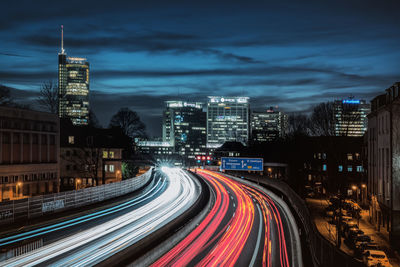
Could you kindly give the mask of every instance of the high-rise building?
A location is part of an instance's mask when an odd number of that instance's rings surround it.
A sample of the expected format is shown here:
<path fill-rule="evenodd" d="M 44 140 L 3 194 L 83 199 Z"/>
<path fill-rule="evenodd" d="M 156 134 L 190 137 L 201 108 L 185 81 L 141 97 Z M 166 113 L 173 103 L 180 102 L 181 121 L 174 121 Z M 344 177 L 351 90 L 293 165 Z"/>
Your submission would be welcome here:
<path fill-rule="evenodd" d="M 335 136 L 363 136 L 367 128 L 367 116 L 370 111 L 370 105 L 364 100 L 358 100 L 350 98 L 352 99 L 336 100 L 334 103 L 334 110 L 335 132 Z"/>
<path fill-rule="evenodd" d="M 69 118 L 74 125 L 87 125 L 89 118 L 89 63 L 85 58 L 71 57 L 67 57 L 63 44 L 63 26 L 62 28 L 61 51 L 58 55 L 59 67 L 58 85 L 59 95 L 59 114 L 60 118 Z"/>
<path fill-rule="evenodd" d="M 287 124 L 287 115 L 280 111 L 274 110 L 272 106 L 266 111 L 251 111 L 251 138 L 252 142 L 263 142 L 272 141 L 284 136 L 286 132 Z"/>
<path fill-rule="evenodd" d="M 222 146 L 227 141 L 236 141 L 244 143 L 242 144 L 247 144 L 249 137 L 249 97 L 225 97 L 209 96 L 207 106 L 207 147 L 212 148 L 216 148 Z"/>
<path fill-rule="evenodd" d="M 194 159 L 195 155 L 200 155 L 205 154 L 206 144 L 206 114 L 203 110 L 203 103 L 196 102 L 176 101 L 165 101 L 166 108 L 163 114 L 163 141 L 171 144 L 174 148 L 174 152 L 186 158 Z"/>

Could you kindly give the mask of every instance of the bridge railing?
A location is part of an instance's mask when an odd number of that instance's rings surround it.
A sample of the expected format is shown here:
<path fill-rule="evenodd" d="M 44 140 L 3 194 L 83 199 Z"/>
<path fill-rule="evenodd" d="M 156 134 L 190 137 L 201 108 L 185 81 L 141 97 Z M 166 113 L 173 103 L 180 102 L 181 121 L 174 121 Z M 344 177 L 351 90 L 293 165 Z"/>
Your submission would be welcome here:
<path fill-rule="evenodd" d="M 149 171 L 140 176 L 118 182 L 76 190 L 37 196 L 28 198 L 10 201 L 0 202 L 0 225 L 6 224 L 38 217 L 49 214 L 75 208 L 91 204 L 116 197 L 132 192 L 142 187 L 150 180 L 153 170 L 152 168 Z"/>

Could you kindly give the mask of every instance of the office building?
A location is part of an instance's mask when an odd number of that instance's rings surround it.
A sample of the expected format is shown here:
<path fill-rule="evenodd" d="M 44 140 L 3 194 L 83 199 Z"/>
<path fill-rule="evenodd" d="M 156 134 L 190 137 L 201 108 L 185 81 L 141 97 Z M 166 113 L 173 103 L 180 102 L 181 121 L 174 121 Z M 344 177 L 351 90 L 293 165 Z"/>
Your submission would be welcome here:
<path fill-rule="evenodd" d="M 374 98 L 371 102 L 371 112 L 368 116 L 368 130 L 367 134 L 368 144 L 368 192 L 371 198 L 370 207 L 370 212 L 371 220 L 375 225 L 378 230 L 385 229 L 389 234 L 390 240 L 392 244 L 400 244 L 400 160 L 400 83 L 396 83 L 385 91 L 385 93 Z"/>
<path fill-rule="evenodd" d="M 247 144 L 249 137 L 249 97 L 227 97 L 209 96 L 207 106 L 207 147 L 213 149 L 222 146 L 227 141 L 235 141 Z"/>
<path fill-rule="evenodd" d="M 350 98 L 352 99 L 337 100 L 334 102 L 334 106 L 335 136 L 351 136 L 355 137 L 359 136 L 363 136 L 367 128 L 367 116 L 370 111 L 370 105 L 364 100 L 357 100 Z"/>
<path fill-rule="evenodd" d="M 206 147 L 206 114 L 203 110 L 203 103 L 196 102 L 176 101 L 165 101 L 166 110 L 163 113 L 163 141 L 169 143 L 174 148 L 174 152 L 184 158 L 194 159 L 196 155 L 204 155 Z"/>
<path fill-rule="evenodd" d="M 138 141 L 136 145 L 140 154 L 149 155 L 151 155 L 155 157 L 168 155 L 172 155 L 174 150 L 174 148 L 169 142 L 157 141 Z"/>
<path fill-rule="evenodd" d="M 264 111 L 251 111 L 251 141 L 255 143 L 263 142 L 272 141 L 284 136 L 286 132 L 287 126 L 287 115 L 280 111 L 274 110 L 272 106 L 268 110 Z"/>
<path fill-rule="evenodd" d="M 71 57 L 67 57 L 63 44 L 63 30 L 62 28 L 61 51 L 58 55 L 59 67 L 58 85 L 59 95 L 59 114 L 60 118 L 67 118 L 71 120 L 74 125 L 87 125 L 89 118 L 89 63 L 85 58 Z"/>
<path fill-rule="evenodd" d="M 59 166 L 58 162 L 59 144 L 59 118 L 54 114 L 10 107 L 0 107 L 0 201 L 19 199 L 44 194 L 59 192 Z"/>

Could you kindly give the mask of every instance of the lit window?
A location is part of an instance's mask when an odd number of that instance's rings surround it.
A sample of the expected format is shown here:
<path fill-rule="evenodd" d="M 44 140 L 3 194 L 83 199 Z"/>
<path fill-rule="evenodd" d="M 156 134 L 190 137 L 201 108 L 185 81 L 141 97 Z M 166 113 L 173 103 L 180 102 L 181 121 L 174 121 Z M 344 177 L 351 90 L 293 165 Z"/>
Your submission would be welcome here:
<path fill-rule="evenodd" d="M 114 165 L 109 165 L 109 172 L 114 172 Z"/>
<path fill-rule="evenodd" d="M 352 165 L 348 165 L 348 169 L 347 167 L 348 172 L 352 172 L 353 168 L 352 169 Z"/>
<path fill-rule="evenodd" d="M 325 164 L 323 164 L 323 169 L 322 167 L 323 171 L 327 171 L 327 165 Z"/>
<path fill-rule="evenodd" d="M 103 158 L 108 158 L 108 152 L 107 151 L 103 151 Z"/>
<path fill-rule="evenodd" d="M 104 165 L 104 171 L 108 172 L 107 171 L 107 165 Z"/>
<path fill-rule="evenodd" d="M 347 153 L 347 159 L 350 160 L 348 161 L 353 160 L 353 156 L 350 152 L 348 155 Z"/>
<path fill-rule="evenodd" d="M 68 136 L 68 143 L 70 144 L 74 144 L 74 136 Z"/>
<path fill-rule="evenodd" d="M 114 151 L 110 151 L 109 154 L 109 158 L 114 158 Z"/>
<path fill-rule="evenodd" d="M 341 165 L 338 166 L 338 171 L 341 172 L 343 171 L 343 166 Z"/>
<path fill-rule="evenodd" d="M 363 172 L 363 166 L 357 166 L 357 172 Z"/>

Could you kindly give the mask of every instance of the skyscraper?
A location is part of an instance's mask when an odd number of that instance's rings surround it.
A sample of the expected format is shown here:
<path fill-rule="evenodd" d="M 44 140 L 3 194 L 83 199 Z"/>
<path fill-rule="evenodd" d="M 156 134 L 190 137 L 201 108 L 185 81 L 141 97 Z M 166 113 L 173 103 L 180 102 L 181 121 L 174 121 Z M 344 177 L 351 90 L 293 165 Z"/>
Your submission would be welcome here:
<path fill-rule="evenodd" d="M 205 154 L 206 142 L 206 114 L 203 110 L 203 103 L 196 102 L 176 101 L 165 101 L 166 108 L 163 114 L 163 142 L 169 142 L 174 148 L 174 152 L 186 158 L 194 159 L 196 155 Z"/>
<path fill-rule="evenodd" d="M 363 136 L 367 128 L 367 116 L 370 111 L 370 105 L 364 100 L 351 99 L 337 100 L 334 103 L 334 111 L 335 133 L 336 136 Z"/>
<path fill-rule="evenodd" d="M 266 111 L 251 111 L 251 140 L 254 142 L 264 142 L 276 140 L 276 139 L 285 135 L 287 126 L 287 115 L 280 111 L 274 110 L 272 106 Z"/>
<path fill-rule="evenodd" d="M 58 85 L 59 95 L 59 114 L 60 118 L 69 118 L 74 125 L 87 125 L 89 118 L 89 63 L 85 58 L 71 57 L 67 57 L 63 44 L 63 26 L 61 26 L 61 51 L 58 55 L 59 67 Z"/>
<path fill-rule="evenodd" d="M 249 97 L 223 97 L 209 96 L 207 106 L 207 147 L 212 148 L 216 148 L 222 145 L 227 141 L 236 141 L 244 143 L 242 144 L 247 144 L 249 136 Z"/>

